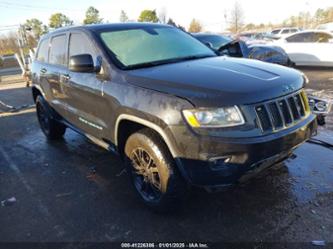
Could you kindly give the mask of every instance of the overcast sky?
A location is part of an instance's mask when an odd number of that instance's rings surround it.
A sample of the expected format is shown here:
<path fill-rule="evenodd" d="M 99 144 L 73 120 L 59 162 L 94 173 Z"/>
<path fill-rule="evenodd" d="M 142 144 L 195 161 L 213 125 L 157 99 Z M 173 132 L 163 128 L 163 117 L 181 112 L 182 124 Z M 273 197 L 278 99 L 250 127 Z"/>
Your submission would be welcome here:
<path fill-rule="evenodd" d="M 84 18 L 86 9 L 90 6 L 94 6 L 100 11 L 101 17 L 108 21 L 113 22 L 119 21 L 120 11 L 124 10 L 131 20 L 136 20 L 143 9 L 156 9 L 158 13 L 161 9 L 165 9 L 167 13 L 167 17 L 172 17 L 174 21 L 187 28 L 192 18 L 196 18 L 201 21 L 205 30 L 210 31 L 222 31 L 225 27 L 225 19 L 224 15 L 229 13 L 235 1 L 231 0 L 130 0 L 97 0 L 93 1 L 83 0 L 74 1 L 66 0 L 0 0 L 0 30 L 6 28 L 5 26 L 23 23 L 26 19 L 37 18 L 47 24 L 51 14 L 57 12 L 61 12 L 67 15 L 78 25 Z M 258 23 L 278 23 L 292 15 L 296 15 L 301 11 L 310 11 L 312 14 L 318 8 L 325 8 L 333 5 L 333 0 L 238 0 L 242 7 L 244 12 L 246 22 Z"/>

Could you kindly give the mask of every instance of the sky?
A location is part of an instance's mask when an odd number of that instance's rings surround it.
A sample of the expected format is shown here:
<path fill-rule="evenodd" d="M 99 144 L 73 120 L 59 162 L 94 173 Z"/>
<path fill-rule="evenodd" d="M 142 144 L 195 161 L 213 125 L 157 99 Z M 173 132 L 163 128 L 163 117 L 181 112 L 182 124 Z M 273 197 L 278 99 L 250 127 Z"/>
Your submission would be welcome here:
<path fill-rule="evenodd" d="M 156 9 L 157 13 L 164 9 L 167 15 L 167 18 L 171 17 L 175 22 L 187 28 L 194 17 L 201 22 L 205 31 L 213 31 L 217 32 L 225 30 L 226 26 L 225 14 L 228 16 L 235 0 L 131 0 L 97 0 L 93 1 L 85 0 L 74 1 L 66 0 L 0 0 L 0 31 L 6 29 L 15 28 L 15 26 L 10 26 L 24 23 L 26 19 L 37 18 L 47 24 L 51 14 L 58 12 L 62 12 L 73 20 L 75 24 L 80 24 L 84 18 L 86 9 L 90 6 L 93 6 L 99 10 L 101 16 L 106 21 L 118 23 L 121 9 L 125 11 L 131 20 L 136 20 L 143 9 Z M 292 15 L 296 15 L 302 11 L 308 11 L 313 14 L 317 8 L 322 8 L 333 7 L 333 0 L 238 0 L 242 7 L 244 14 L 245 22 L 258 24 L 263 23 L 279 23 Z"/>

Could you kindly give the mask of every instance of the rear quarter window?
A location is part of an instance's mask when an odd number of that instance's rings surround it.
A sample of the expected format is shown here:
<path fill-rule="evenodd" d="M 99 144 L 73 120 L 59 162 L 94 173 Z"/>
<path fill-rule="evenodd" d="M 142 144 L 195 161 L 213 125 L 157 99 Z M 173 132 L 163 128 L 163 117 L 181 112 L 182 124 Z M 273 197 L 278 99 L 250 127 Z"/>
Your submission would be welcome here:
<path fill-rule="evenodd" d="M 314 42 L 319 43 L 328 43 L 333 37 L 333 36 L 325 33 L 323 33 L 317 32 L 319 33 L 314 33 Z"/>

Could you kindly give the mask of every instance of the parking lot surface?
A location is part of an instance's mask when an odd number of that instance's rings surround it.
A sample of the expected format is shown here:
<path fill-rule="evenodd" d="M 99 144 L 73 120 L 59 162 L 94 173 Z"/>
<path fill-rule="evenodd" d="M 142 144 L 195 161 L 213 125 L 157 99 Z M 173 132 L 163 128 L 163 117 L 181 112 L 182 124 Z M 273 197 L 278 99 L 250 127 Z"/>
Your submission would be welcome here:
<path fill-rule="evenodd" d="M 0 241 L 15 242 L 28 241 L 57 242 L 88 241 L 92 242 L 125 241 L 214 241 L 237 242 L 259 241 L 272 242 L 303 242 L 310 243 L 314 240 L 333 242 L 333 151 L 318 145 L 306 143 L 295 151 L 296 158 L 276 166 L 250 182 L 229 191 L 210 194 L 198 189 L 192 190 L 184 207 L 178 213 L 165 215 L 153 213 L 140 203 L 131 186 L 126 172 L 119 158 L 90 143 L 83 137 L 69 130 L 62 141 L 48 142 L 40 130 L 38 125 L 34 108 L 28 108 L 18 112 L 0 114 L 0 199 L 5 200 L 14 196 L 16 201 L 8 205 L 0 206 Z M 22 85 L 0 86 L 0 100 L 8 104 L 16 106 L 32 103 L 30 89 Z M 308 87 L 317 90 L 333 91 L 332 70 L 303 69 L 311 81 Z M 320 128 L 318 138 L 333 144 L 332 122 L 330 120 L 325 128 Z"/>
<path fill-rule="evenodd" d="M 330 100 L 332 104 L 333 102 L 333 68 L 316 68 L 306 67 L 297 68 L 300 70 L 308 77 L 310 82 L 307 86 L 307 88 L 310 92 L 319 97 Z M 333 130 L 333 113 L 332 110 L 326 119 L 326 123 L 327 123 L 325 128 L 328 129 Z"/>

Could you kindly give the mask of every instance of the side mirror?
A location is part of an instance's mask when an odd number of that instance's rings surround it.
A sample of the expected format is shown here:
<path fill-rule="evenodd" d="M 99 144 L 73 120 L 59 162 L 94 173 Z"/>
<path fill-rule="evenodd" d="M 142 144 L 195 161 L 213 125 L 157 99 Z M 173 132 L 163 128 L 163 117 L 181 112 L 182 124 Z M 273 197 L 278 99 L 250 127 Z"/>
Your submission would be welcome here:
<path fill-rule="evenodd" d="M 94 62 L 92 56 L 89 54 L 81 54 L 79 55 L 75 55 L 70 57 L 69 64 L 69 70 L 73 72 L 91 73 L 96 72 L 96 70 L 94 66 Z"/>

